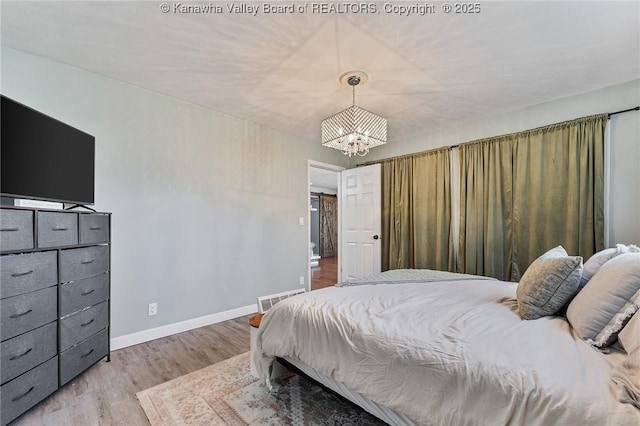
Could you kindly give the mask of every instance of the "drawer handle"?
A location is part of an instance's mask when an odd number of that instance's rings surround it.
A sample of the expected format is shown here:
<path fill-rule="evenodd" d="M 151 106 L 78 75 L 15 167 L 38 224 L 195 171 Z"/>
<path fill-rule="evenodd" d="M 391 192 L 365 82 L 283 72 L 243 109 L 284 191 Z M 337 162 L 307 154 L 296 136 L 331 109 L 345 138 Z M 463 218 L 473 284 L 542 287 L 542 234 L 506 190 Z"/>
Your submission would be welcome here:
<path fill-rule="evenodd" d="M 13 400 L 10 401 L 15 402 L 21 399 L 27 395 L 34 390 L 34 386 L 31 386 L 29 390 L 28 390 L 24 393 L 20 395 L 13 398 L 11 399 Z"/>
<path fill-rule="evenodd" d="M 101 230 L 101 227 L 97 226 L 92 226 L 88 229 L 93 230 Z"/>
<path fill-rule="evenodd" d="M 91 259 L 93 260 L 83 261 L 82 260 L 81 264 L 90 264 L 94 262 L 95 260 L 96 259 Z"/>
<path fill-rule="evenodd" d="M 15 355 L 9 358 L 10 361 L 12 361 L 20 358 L 26 355 L 32 351 L 32 348 L 30 348 L 23 353 L 19 355 Z"/>
<path fill-rule="evenodd" d="M 83 292 L 82 291 L 81 296 L 86 296 L 94 292 L 96 290 L 94 289 L 91 290 L 87 292 Z"/>
<path fill-rule="evenodd" d="M 81 324 L 81 327 L 84 327 L 89 325 L 94 322 L 94 319 L 91 319 L 89 322 Z"/>
<path fill-rule="evenodd" d="M 54 231 L 66 231 L 70 229 L 67 227 L 58 227 L 51 229 Z"/>
<path fill-rule="evenodd" d="M 86 353 L 80 356 L 82 357 L 79 358 L 84 358 L 90 355 L 90 354 L 94 352 L 94 349 L 92 349 Z"/>
<path fill-rule="evenodd" d="M 28 311 L 18 314 L 13 314 L 9 316 L 9 318 L 14 319 L 28 314 L 32 312 L 32 309 L 29 309 Z"/>
<path fill-rule="evenodd" d="M 1 229 L 0 230 L 0 231 L 5 232 L 15 232 L 21 230 L 18 228 L 3 228 Z"/>
<path fill-rule="evenodd" d="M 34 270 L 31 270 L 26 272 L 20 273 L 15 273 L 11 274 L 11 277 L 19 277 L 28 275 L 34 272 Z"/>

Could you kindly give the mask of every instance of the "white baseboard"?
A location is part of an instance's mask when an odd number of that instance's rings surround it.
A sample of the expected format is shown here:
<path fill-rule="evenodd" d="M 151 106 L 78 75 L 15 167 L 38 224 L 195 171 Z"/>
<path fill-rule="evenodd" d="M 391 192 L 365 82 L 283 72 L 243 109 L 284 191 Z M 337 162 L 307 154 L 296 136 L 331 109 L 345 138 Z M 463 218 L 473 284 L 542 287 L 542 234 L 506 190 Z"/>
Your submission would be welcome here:
<path fill-rule="evenodd" d="M 111 338 L 111 351 L 120 349 L 142 343 L 205 326 L 236 318 L 258 312 L 255 304 L 245 306 L 233 309 L 175 323 L 122 336 Z"/>

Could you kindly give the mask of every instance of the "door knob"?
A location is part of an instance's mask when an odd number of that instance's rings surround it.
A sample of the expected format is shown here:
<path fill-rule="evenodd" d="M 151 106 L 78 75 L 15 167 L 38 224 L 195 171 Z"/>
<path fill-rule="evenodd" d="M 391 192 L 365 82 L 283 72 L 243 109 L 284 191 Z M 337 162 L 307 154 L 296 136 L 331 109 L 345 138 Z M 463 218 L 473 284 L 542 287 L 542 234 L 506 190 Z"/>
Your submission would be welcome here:
<path fill-rule="evenodd" d="M 374 235 L 373 238 L 374 240 L 378 240 L 380 238 L 379 235 Z"/>

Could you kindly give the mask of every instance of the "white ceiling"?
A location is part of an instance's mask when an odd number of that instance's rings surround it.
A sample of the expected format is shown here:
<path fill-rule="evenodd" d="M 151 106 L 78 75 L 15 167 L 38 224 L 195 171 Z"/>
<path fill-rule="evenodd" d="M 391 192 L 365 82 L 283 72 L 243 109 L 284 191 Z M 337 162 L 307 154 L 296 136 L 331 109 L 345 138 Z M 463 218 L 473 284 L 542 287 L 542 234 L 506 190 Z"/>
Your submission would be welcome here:
<path fill-rule="evenodd" d="M 2 0 L 2 44 L 94 72 L 193 103 L 318 141 L 320 120 L 351 105 L 351 89 L 340 85 L 338 78 L 345 70 L 358 69 L 369 73 L 369 82 L 356 90 L 356 104 L 389 119 L 389 140 L 401 140 L 432 128 L 512 110 L 640 78 L 640 2 L 578 1 L 564 2 L 482 1 L 480 14 L 443 14 L 440 3 L 435 3 L 436 14 L 405 16 L 383 12 L 383 2 L 375 2 L 380 14 L 260 14 L 252 16 L 235 13 L 207 14 L 160 13 L 158 1 L 77 1 L 17 2 Z M 229 2 L 202 2 L 225 6 Z M 394 4 L 424 4 L 411 1 Z"/>

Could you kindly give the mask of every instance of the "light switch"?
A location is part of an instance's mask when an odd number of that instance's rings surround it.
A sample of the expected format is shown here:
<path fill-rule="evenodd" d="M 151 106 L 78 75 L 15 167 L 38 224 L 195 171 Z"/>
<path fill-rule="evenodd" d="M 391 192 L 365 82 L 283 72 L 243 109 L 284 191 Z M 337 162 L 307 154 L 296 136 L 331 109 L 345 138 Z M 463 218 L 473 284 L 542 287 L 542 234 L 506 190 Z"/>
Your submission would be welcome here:
<path fill-rule="evenodd" d="M 300 226 L 304 226 L 304 217 L 299 217 L 299 224 Z"/>

